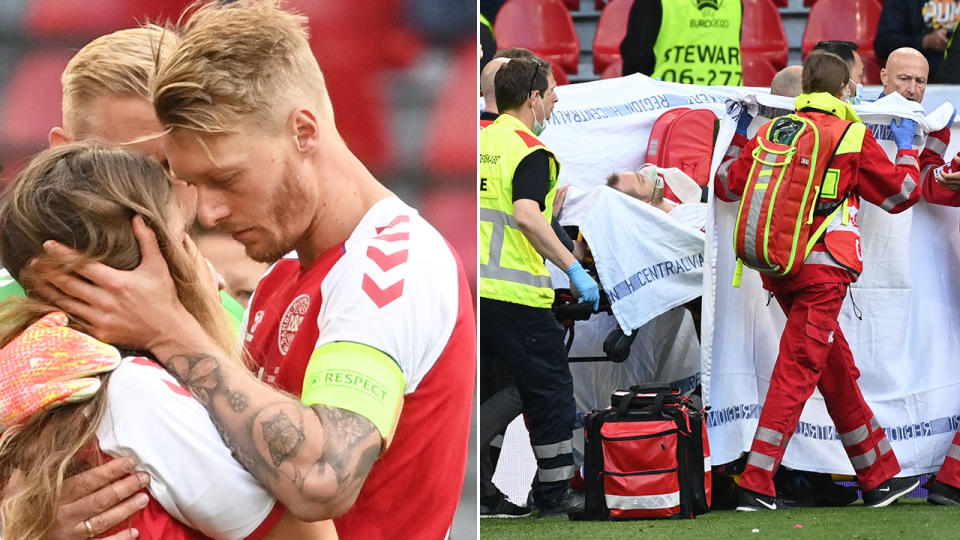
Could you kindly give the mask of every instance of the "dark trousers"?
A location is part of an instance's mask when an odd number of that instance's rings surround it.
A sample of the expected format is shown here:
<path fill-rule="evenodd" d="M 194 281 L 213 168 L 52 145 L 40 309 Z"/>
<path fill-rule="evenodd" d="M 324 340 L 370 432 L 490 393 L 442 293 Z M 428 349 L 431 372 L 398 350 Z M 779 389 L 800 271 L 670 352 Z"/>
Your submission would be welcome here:
<path fill-rule="evenodd" d="M 481 358 L 496 355 L 514 379 L 525 415 L 531 443 L 538 462 L 538 482 L 534 483 L 534 498 L 538 505 L 548 505 L 563 496 L 574 471 L 572 451 L 572 432 L 576 419 L 572 380 L 563 343 L 563 331 L 550 310 L 480 298 L 480 338 Z M 484 425 L 484 410 L 482 405 L 480 424 Z"/>

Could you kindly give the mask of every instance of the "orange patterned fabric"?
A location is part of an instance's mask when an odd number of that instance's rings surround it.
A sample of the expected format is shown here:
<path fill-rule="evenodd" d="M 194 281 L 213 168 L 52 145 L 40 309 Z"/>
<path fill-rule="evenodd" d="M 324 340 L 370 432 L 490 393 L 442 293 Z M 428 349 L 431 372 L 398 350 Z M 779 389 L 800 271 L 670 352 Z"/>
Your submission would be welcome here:
<path fill-rule="evenodd" d="M 113 346 L 100 342 L 85 334 L 67 327 L 67 316 L 61 312 L 52 312 L 40 319 L 0 350 L 0 430 L 27 422 L 32 415 L 42 409 L 49 409 L 65 404 L 88 400 L 96 394 L 101 384 L 98 374 L 111 371 L 119 366 L 121 359 L 119 351 Z"/>

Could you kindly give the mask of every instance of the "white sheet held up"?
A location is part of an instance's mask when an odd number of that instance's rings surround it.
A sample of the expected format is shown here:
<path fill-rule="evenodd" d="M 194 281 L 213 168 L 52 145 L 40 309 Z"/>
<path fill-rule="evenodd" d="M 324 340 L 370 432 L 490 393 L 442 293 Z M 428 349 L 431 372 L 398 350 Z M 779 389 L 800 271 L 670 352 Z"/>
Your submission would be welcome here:
<path fill-rule="evenodd" d="M 592 251 L 603 288 L 609 297 L 614 315 L 624 332 L 632 332 L 660 314 L 700 296 L 702 292 L 702 275 L 704 236 L 702 232 L 679 222 L 660 210 L 606 186 L 599 186 L 569 202 L 579 207 L 577 213 L 584 217 L 579 224 L 580 230 Z"/>

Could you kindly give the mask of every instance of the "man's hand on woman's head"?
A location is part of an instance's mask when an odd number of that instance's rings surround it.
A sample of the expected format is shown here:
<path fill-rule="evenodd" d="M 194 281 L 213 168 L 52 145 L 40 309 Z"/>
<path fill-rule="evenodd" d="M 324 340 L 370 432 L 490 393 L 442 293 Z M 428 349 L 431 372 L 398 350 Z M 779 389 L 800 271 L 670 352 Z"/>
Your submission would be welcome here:
<path fill-rule="evenodd" d="M 142 257 L 138 267 L 129 271 L 118 270 L 98 262 L 85 260 L 80 253 L 52 240 L 44 244 L 44 261 L 35 260 L 30 263 L 36 279 L 30 286 L 48 301 L 89 325 L 93 335 L 102 341 L 141 350 L 149 350 L 177 333 L 181 327 L 192 322 L 197 324 L 180 302 L 166 262 L 160 251 L 155 233 L 145 223 L 141 217 L 133 217 L 133 229 L 140 246 Z M 60 271 L 65 267 L 74 268 L 70 274 Z"/>

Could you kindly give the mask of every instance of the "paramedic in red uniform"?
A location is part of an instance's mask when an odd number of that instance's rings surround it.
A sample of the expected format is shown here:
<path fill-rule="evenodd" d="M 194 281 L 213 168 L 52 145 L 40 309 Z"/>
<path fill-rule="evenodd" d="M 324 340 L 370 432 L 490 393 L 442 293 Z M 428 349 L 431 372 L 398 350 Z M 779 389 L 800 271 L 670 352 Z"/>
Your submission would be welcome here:
<path fill-rule="evenodd" d="M 831 212 L 838 203 L 844 206 L 827 226 L 823 240 L 816 244 L 798 273 L 788 279 L 762 276 L 764 287 L 772 292 L 788 317 L 759 423 L 740 483 L 741 490 L 738 510 L 748 511 L 778 508 L 773 478 L 807 399 L 819 387 L 863 491 L 864 502 L 869 506 L 886 506 L 919 485 L 915 478 L 894 478 L 901 468 L 881 427 L 863 398 L 857 383 L 859 373 L 837 320 L 848 285 L 856 280 L 862 270 L 862 255 L 857 219 L 861 197 L 891 213 L 901 212 L 920 200 L 918 156 L 911 146 L 917 123 L 906 119 L 890 124 L 898 149 L 895 166 L 850 106 L 840 98 L 849 80 L 849 68 L 841 58 L 831 53 L 814 53 L 805 60 L 802 77 L 803 93 L 795 100 L 797 112 L 824 130 L 840 119 L 852 121 L 839 144 L 827 175 L 836 181 L 835 199 L 822 198 L 817 207 Z M 741 196 L 752 165 L 752 152 L 758 143 L 752 138 L 726 175 L 718 176 L 718 195 L 729 202 Z M 826 216 L 816 216 L 812 228 L 817 228 Z"/>
<path fill-rule="evenodd" d="M 155 111 L 168 134 L 165 140 L 170 165 L 176 176 L 197 186 L 199 222 L 229 231 L 255 260 L 277 261 L 258 285 L 249 306 L 245 342 L 262 380 L 231 362 L 180 304 L 152 234 L 134 219 L 143 254 L 140 266 L 126 273 L 93 263 L 76 269 L 86 280 L 68 274 L 50 277 L 59 292 L 46 289 L 55 302 L 92 325 L 98 338 L 151 352 L 204 406 L 234 455 L 292 514 L 307 521 L 334 517 L 341 539 L 442 538 L 448 534 L 463 484 L 476 370 L 476 333 L 470 289 L 458 257 L 434 228 L 375 179 L 347 147 L 337 131 L 322 74 L 308 44 L 304 18 L 278 9 L 276 1 L 242 1 L 226 4 L 211 3 L 194 12 L 185 23 L 180 44 L 159 67 L 153 85 Z M 69 259 L 69 249 L 55 245 L 48 249 Z"/>
<path fill-rule="evenodd" d="M 960 206 L 960 156 L 954 157 L 950 163 L 944 163 L 940 156 L 946 149 L 950 134 L 949 125 L 942 131 L 931 133 L 928 137 L 925 153 L 930 153 L 929 159 L 923 160 L 923 153 L 921 157 L 925 174 L 925 182 L 923 186 L 923 198 L 930 203 L 956 207 Z M 928 496 L 928 501 L 934 504 L 952 506 L 960 505 L 960 432 L 957 432 L 948 448 L 942 465 L 936 476 L 936 481 Z M 936 134 L 944 132 L 946 136 L 933 139 Z"/>

